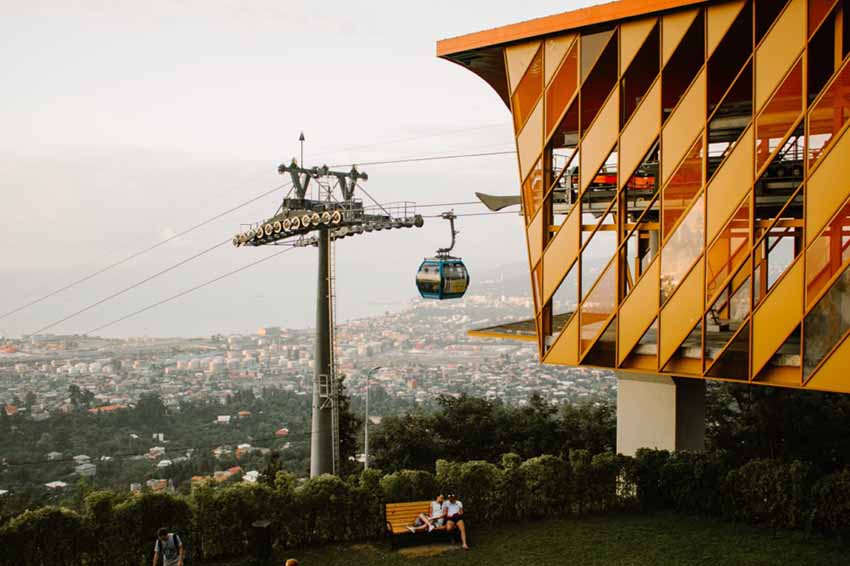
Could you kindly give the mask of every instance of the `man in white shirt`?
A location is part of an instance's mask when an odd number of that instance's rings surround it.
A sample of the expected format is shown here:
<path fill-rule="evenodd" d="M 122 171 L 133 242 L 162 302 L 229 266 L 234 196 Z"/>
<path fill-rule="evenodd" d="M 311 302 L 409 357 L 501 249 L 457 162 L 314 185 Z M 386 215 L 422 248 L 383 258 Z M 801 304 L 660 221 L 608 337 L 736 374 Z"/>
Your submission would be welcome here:
<path fill-rule="evenodd" d="M 444 502 L 444 508 L 446 515 L 446 522 L 447 530 L 450 532 L 456 528 L 460 530 L 462 545 L 465 550 L 469 550 L 466 533 L 465 526 L 463 519 L 463 506 L 461 501 L 457 499 L 455 494 L 448 494 L 448 500 Z"/>
<path fill-rule="evenodd" d="M 175 533 L 170 533 L 164 527 L 157 530 L 157 537 L 154 550 L 153 566 L 157 566 L 160 557 L 162 557 L 163 566 L 183 566 L 184 548 L 181 539 Z"/>
<path fill-rule="evenodd" d="M 406 528 L 411 532 L 418 532 L 427 529 L 429 533 L 435 528 L 442 527 L 445 521 L 446 512 L 443 494 L 439 494 L 430 504 L 430 511 L 428 515 L 424 513 L 420 513 L 414 525 Z"/>

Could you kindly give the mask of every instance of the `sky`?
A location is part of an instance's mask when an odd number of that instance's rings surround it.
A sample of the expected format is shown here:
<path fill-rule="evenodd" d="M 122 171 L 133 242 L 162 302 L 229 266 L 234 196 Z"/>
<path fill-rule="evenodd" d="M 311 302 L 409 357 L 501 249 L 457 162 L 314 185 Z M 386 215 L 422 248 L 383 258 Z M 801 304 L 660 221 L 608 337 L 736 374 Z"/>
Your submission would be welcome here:
<path fill-rule="evenodd" d="M 474 74 L 435 56 L 435 42 L 440 39 L 585 6 L 594 2 L 540 0 L 532 4 L 478 0 L 462 2 L 329 1 L 323 2 L 218 1 L 142 2 L 114 1 L 0 2 L 0 200 L 0 315 L 283 183 L 276 166 L 298 154 L 298 134 L 304 131 L 306 165 L 343 164 L 424 156 L 514 149 L 509 112 L 494 91 Z M 316 250 L 299 249 L 99 332 L 106 336 L 189 336 L 252 331 L 263 325 L 311 326 L 315 310 Z M 422 258 L 447 243 L 449 233 L 444 221 L 429 219 L 421 230 L 400 230 L 347 239 L 337 245 L 338 316 L 342 319 L 366 316 L 404 305 L 417 296 L 413 277 Z M 245 224 L 273 215 L 282 195 L 275 193 L 139 258 L 0 321 L 0 336 L 28 334 L 231 236 Z M 429 204 L 473 201 L 475 191 L 512 195 L 519 192 L 515 158 L 509 156 L 364 167 L 370 178 L 364 188 L 380 202 L 405 201 Z M 237 249 L 227 245 L 49 330 L 58 333 L 81 333 L 276 251 L 269 247 Z M 474 285 L 477 274 L 492 274 L 507 266 L 517 270 L 526 262 L 520 217 L 513 215 L 461 217 L 457 253 L 468 263 Z M 456 212 L 482 212 L 484 207 L 457 206 Z M 421 210 L 429 215 L 441 211 L 440 207 Z"/>

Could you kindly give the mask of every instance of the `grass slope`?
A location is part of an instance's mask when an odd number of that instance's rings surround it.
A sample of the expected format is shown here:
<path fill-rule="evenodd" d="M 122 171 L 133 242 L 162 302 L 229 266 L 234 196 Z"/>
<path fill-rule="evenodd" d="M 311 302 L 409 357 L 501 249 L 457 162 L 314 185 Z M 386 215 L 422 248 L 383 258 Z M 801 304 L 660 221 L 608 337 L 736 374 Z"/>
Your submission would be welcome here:
<path fill-rule="evenodd" d="M 808 566 L 850 564 L 850 547 L 833 540 L 797 533 L 779 532 L 708 519 L 667 514 L 650 515 L 613 515 L 498 526 L 479 531 L 472 528 L 469 552 L 443 545 L 413 547 L 391 552 L 385 544 L 337 545 L 288 553 L 300 560 L 302 566 L 320 565 L 329 566 L 360 564 L 378 564 L 388 566 L 440 566 L 516 564 L 551 565 L 622 565 L 626 566 L 663 565 L 747 566 L 778 565 Z M 246 566 L 251 562 L 233 562 L 234 566 Z"/>

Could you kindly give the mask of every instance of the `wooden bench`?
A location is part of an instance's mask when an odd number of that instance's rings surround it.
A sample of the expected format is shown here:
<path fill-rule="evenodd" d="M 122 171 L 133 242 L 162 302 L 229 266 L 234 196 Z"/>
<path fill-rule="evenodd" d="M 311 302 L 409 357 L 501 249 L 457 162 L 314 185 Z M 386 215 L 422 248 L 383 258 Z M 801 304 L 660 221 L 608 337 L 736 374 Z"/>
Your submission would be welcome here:
<path fill-rule="evenodd" d="M 402 538 L 426 538 L 427 535 L 434 535 L 436 534 L 445 535 L 447 532 L 445 525 L 436 528 L 430 532 L 426 529 L 412 533 L 406 528 L 413 525 L 420 513 L 424 513 L 427 517 L 430 513 L 430 501 L 420 501 L 416 502 L 394 503 L 388 503 L 385 510 L 387 534 L 389 538 L 391 547 L 395 548 L 395 542 Z"/>

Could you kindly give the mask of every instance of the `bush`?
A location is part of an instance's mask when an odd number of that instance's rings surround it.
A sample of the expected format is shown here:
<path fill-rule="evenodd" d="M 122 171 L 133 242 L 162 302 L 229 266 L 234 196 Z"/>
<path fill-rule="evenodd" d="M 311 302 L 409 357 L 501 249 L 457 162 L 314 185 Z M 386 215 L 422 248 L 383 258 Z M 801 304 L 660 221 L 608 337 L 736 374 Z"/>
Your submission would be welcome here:
<path fill-rule="evenodd" d="M 436 477 L 440 490 L 448 493 L 458 491 L 460 480 L 460 463 L 439 459 L 436 463 Z"/>
<path fill-rule="evenodd" d="M 679 451 L 671 454 L 662 465 L 659 477 L 659 491 L 663 496 L 665 506 L 680 512 L 716 515 L 721 512 L 720 486 L 729 470 L 726 454 L 719 452 L 703 452 Z"/>
<path fill-rule="evenodd" d="M 812 502 L 813 508 L 812 523 L 815 528 L 820 531 L 845 537 L 850 536 L 850 470 L 846 469 L 840 472 L 827 475 L 816 482 L 812 489 Z"/>
<path fill-rule="evenodd" d="M 361 540 L 375 538 L 384 533 L 385 525 L 383 492 L 371 476 L 368 469 L 361 473 L 357 481 L 352 487 L 353 506 L 349 517 L 353 522 L 350 533 L 351 540 Z"/>
<path fill-rule="evenodd" d="M 635 457 L 628 467 L 629 482 L 635 486 L 635 493 L 639 507 L 644 510 L 670 508 L 669 500 L 661 487 L 661 471 L 671 455 L 667 450 L 639 449 L 636 453 Z"/>
<path fill-rule="evenodd" d="M 113 548 L 124 542 L 120 531 L 120 527 L 115 520 L 115 507 L 125 500 L 114 492 L 104 491 L 97 491 L 88 495 L 84 501 L 85 520 L 91 530 L 92 538 L 90 549 L 90 558 L 94 566 L 105 566 L 110 563 L 110 556 Z"/>
<path fill-rule="evenodd" d="M 401 470 L 387 475 L 380 479 L 380 487 L 383 494 L 384 502 L 389 503 L 428 500 L 435 498 L 439 490 L 438 484 L 434 474 L 419 470 Z"/>
<path fill-rule="evenodd" d="M 500 483 L 497 487 L 495 496 L 500 500 L 499 513 L 499 519 L 510 521 L 528 516 L 530 509 L 528 488 L 524 470 L 522 468 L 522 460 L 520 456 L 514 453 L 507 453 L 502 456 L 501 460 L 502 470 Z"/>
<path fill-rule="evenodd" d="M 195 547 L 192 530 L 193 515 L 189 504 L 184 498 L 162 493 L 145 493 L 130 498 L 114 507 L 113 521 L 112 525 L 96 525 L 98 533 L 108 532 L 109 539 L 115 541 L 109 563 L 130 566 L 151 563 L 157 528 L 164 527 L 170 531 L 178 533 L 189 551 Z"/>
<path fill-rule="evenodd" d="M 254 542 L 252 523 L 259 520 L 271 520 L 274 533 L 279 530 L 278 512 L 284 510 L 277 503 L 275 493 L 270 487 L 260 484 L 241 482 L 216 489 L 208 484 L 197 485 L 193 490 L 193 497 L 197 546 L 205 559 L 251 554 Z"/>
<path fill-rule="evenodd" d="M 370 468 L 362 470 L 358 480 L 360 487 L 361 487 L 375 493 L 382 492 L 381 481 L 385 475 L 379 469 Z"/>
<path fill-rule="evenodd" d="M 523 461 L 515 454 L 503 454 L 500 467 L 484 461 L 456 462 L 438 460 L 435 473 L 405 469 L 386 475 L 372 468 L 345 480 L 327 474 L 301 482 L 289 473 L 278 472 L 272 485 L 239 483 L 222 486 L 212 483 L 197 485 L 188 499 L 165 494 L 121 495 L 110 492 L 93 492 L 85 498 L 82 515 L 60 508 L 48 507 L 19 515 L 0 530 L 0 565 L 85 564 L 89 566 L 141 566 L 149 563 L 156 529 L 163 526 L 182 535 L 189 553 L 196 548 L 198 558 L 215 559 L 252 553 L 252 523 L 259 519 L 271 519 L 276 548 L 373 539 L 384 533 L 384 503 L 427 500 L 439 492 L 455 492 L 464 503 L 469 518 L 479 524 L 500 520 L 510 521 L 614 510 L 637 498 L 642 508 L 713 514 L 723 512 L 737 520 L 789 529 L 809 527 L 828 533 L 850 536 L 850 469 L 816 479 L 810 464 L 758 459 L 730 472 L 727 454 L 640 450 L 634 459 L 607 453 L 592 455 L 586 450 L 571 450 L 568 461 L 549 455 Z"/>
<path fill-rule="evenodd" d="M 592 508 L 592 494 L 593 490 L 592 481 L 592 457 L 589 451 L 582 449 L 573 449 L 569 451 L 569 460 L 572 478 L 573 508 L 579 513 Z"/>
<path fill-rule="evenodd" d="M 499 488 L 502 483 L 503 471 L 496 466 L 486 461 L 472 461 L 461 464 L 454 492 L 464 504 L 464 517 L 468 516 L 479 523 L 488 523 L 493 521 L 501 515 L 502 502 L 499 492 Z"/>
<path fill-rule="evenodd" d="M 20 566 L 39 566 L 43 565 L 70 566 L 83 563 L 83 550 L 90 547 L 91 533 L 86 529 L 83 518 L 78 514 L 67 509 L 54 507 L 44 507 L 33 511 L 27 511 L 10 521 L 0 534 L 3 550 L 0 554 L 4 564 Z"/>
<path fill-rule="evenodd" d="M 776 528 L 795 529 L 810 525 L 811 509 L 809 503 L 809 487 L 812 483 L 812 465 L 796 461 L 789 463 L 773 460 L 762 459 L 752 461 L 728 473 L 723 484 L 724 510 L 731 517 L 737 520 L 753 523 L 763 523 Z"/>
<path fill-rule="evenodd" d="M 367 516 L 381 516 L 382 510 L 378 507 L 367 507 L 358 498 L 363 496 L 363 491 L 333 475 L 326 474 L 308 479 L 295 491 L 293 540 L 294 544 L 320 544 L 330 542 L 354 540 L 355 535 L 363 536 L 362 529 L 358 524 Z M 372 535 L 380 535 L 380 530 Z"/>
<path fill-rule="evenodd" d="M 610 452 L 593 455 L 590 465 L 590 485 L 589 489 L 590 501 L 589 509 L 599 512 L 614 510 L 621 507 L 620 498 L 618 491 L 618 483 L 624 467 L 625 458 Z"/>
<path fill-rule="evenodd" d="M 561 459 L 554 456 L 546 455 L 529 459 L 519 467 L 525 479 L 528 493 L 528 503 L 527 516 L 533 518 L 559 516 L 569 511 L 573 493 L 570 492 L 571 476 L 569 465 Z"/>

